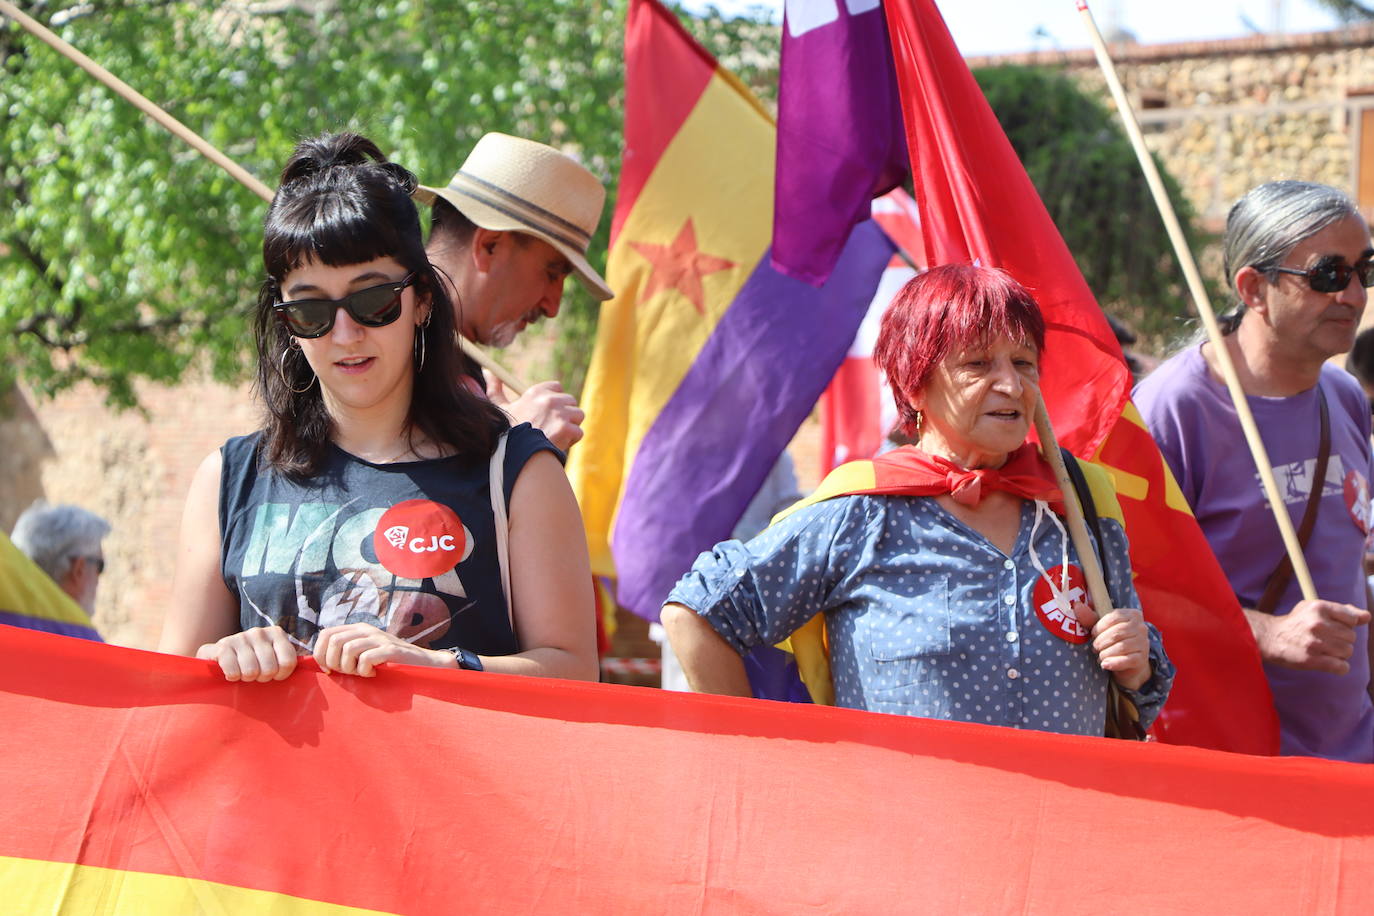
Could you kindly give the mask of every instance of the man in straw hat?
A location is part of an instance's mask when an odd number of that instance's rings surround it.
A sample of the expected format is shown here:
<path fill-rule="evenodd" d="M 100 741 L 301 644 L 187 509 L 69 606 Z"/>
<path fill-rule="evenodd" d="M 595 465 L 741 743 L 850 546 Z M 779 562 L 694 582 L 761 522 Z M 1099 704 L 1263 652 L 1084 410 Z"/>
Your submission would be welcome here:
<path fill-rule="evenodd" d="M 1134 390 L 1136 402 L 1242 605 L 1261 654 L 1279 718 L 1282 753 L 1374 763 L 1374 709 L 1368 691 L 1370 671 L 1367 595 L 1363 566 L 1364 544 L 1369 530 L 1370 408 L 1357 382 L 1327 360 L 1351 348 L 1374 276 L 1370 230 L 1351 200 L 1336 188 L 1300 181 L 1274 181 L 1253 189 L 1230 210 L 1224 241 L 1225 272 L 1238 307 L 1223 323 L 1224 341 L 1245 390 L 1321 600 L 1303 600 L 1251 458 L 1244 447 L 1237 413 L 1223 384 L 1212 343 L 1192 344 L 1163 364 Z"/>
<path fill-rule="evenodd" d="M 527 325 L 558 314 L 565 278 L 574 271 L 591 294 L 602 301 L 612 297 L 612 292 L 585 256 L 601 214 L 606 192 L 596 177 L 572 158 L 544 144 L 499 133 L 484 134 L 446 187 L 419 187 L 414 198 L 432 206 L 432 227 L 427 249 L 431 260 L 452 281 L 459 331 L 470 341 L 497 347 L 508 346 Z M 487 377 L 488 394 L 519 422 L 528 420 L 563 450 L 581 438 L 584 413 L 556 380 L 538 383 L 511 402 L 498 380 Z"/>

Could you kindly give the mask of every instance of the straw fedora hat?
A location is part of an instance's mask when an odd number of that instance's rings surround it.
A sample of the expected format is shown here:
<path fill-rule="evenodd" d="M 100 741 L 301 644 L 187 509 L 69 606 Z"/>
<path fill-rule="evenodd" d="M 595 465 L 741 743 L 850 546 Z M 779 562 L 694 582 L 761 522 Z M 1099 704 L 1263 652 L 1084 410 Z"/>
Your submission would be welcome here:
<path fill-rule="evenodd" d="M 544 240 L 567 258 L 587 289 L 600 300 L 612 299 L 613 292 L 586 259 L 587 247 L 599 221 L 606 191 L 593 174 L 566 154 L 540 143 L 495 132 L 483 135 L 445 188 L 418 186 L 413 196 L 417 201 L 431 206 L 435 197 L 442 197 L 478 226 L 489 230 L 522 232 Z"/>

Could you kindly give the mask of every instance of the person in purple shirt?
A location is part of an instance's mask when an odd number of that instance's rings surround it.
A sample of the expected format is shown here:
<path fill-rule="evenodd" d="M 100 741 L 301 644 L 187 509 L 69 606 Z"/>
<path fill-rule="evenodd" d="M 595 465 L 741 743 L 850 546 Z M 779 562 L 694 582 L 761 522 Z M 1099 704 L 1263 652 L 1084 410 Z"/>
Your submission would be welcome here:
<path fill-rule="evenodd" d="M 1314 486 L 1320 486 L 1311 533 L 1303 548 L 1320 599 L 1303 600 L 1297 580 L 1276 570 L 1286 552 L 1218 368 L 1212 343 L 1192 344 L 1166 362 L 1135 389 L 1136 402 L 1241 603 L 1263 659 L 1281 728 L 1281 753 L 1374 763 L 1374 705 L 1371 701 L 1368 593 L 1362 566 L 1365 539 L 1370 527 L 1371 419 L 1369 405 L 1356 381 L 1327 360 L 1351 349 L 1374 275 L 1369 227 L 1345 193 L 1320 184 L 1278 180 L 1253 189 L 1230 210 L 1224 244 L 1226 278 L 1238 303 L 1222 321 L 1225 345 L 1234 362 L 1295 528 L 1300 528 Z M 1317 482 L 1324 408 L 1328 416 L 1326 469 Z"/>

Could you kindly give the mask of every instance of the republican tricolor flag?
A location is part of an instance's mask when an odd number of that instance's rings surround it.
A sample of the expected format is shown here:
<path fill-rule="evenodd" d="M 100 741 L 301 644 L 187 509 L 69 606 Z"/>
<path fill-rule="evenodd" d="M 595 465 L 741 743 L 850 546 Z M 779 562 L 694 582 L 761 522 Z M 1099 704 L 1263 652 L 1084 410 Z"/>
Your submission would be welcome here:
<path fill-rule="evenodd" d="M 632 0 L 627 17 L 625 149 L 606 274 L 617 296 L 602 307 L 597 340 L 582 399 L 588 414 L 584 439 L 572 450 L 568 471 L 585 518 L 594 572 L 618 578 L 618 603 L 652 620 L 671 587 L 700 551 L 729 536 L 729 532 L 839 365 L 893 250 L 877 226 L 868 221 L 853 229 L 829 280 L 819 289 L 775 271 L 768 261 L 772 231 L 775 127 L 756 99 L 685 32 L 673 14 L 653 0 Z"/>

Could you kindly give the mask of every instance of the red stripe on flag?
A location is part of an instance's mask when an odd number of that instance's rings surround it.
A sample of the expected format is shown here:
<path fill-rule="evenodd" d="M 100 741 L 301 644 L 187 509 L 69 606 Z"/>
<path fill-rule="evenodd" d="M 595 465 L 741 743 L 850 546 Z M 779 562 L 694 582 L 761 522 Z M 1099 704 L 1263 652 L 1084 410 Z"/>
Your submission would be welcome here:
<path fill-rule="evenodd" d="M 612 245 L 658 161 L 695 106 L 716 69 L 716 62 L 683 27 L 675 15 L 654 0 L 632 0 L 627 16 L 625 47 L 626 54 L 625 145 L 610 238 Z"/>
<path fill-rule="evenodd" d="M 881 423 L 880 382 L 878 370 L 870 357 L 847 357 L 832 379 L 822 402 L 822 474 L 849 460 L 870 458 L 877 454 L 886 434 Z"/>

